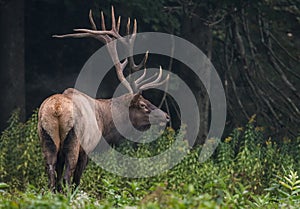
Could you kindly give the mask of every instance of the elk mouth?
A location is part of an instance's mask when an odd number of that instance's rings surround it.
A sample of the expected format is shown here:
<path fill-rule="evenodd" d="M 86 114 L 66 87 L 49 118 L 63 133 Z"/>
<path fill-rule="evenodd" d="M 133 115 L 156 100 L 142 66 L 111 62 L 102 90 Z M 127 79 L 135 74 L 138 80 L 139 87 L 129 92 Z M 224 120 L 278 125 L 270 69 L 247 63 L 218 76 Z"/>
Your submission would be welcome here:
<path fill-rule="evenodd" d="M 141 131 L 145 131 L 149 129 L 150 129 L 151 125 L 152 124 L 149 124 L 145 125 L 137 127 L 138 130 Z"/>
<path fill-rule="evenodd" d="M 164 119 L 160 118 L 156 118 L 155 120 L 154 118 L 150 120 L 150 122 L 149 120 L 147 124 L 138 126 L 138 127 L 135 128 L 140 131 L 145 131 L 149 129 L 150 129 L 151 125 L 159 125 L 161 127 L 165 127 L 168 122 L 169 122 L 169 118 Z"/>
<path fill-rule="evenodd" d="M 154 125 L 164 126 L 170 121 L 170 117 L 167 114 L 160 110 L 157 110 L 149 116 L 149 120 L 150 120 L 149 122 Z"/>
<path fill-rule="evenodd" d="M 167 125 L 166 124 L 169 122 L 169 119 L 167 118 L 150 118 L 150 124 L 153 125 L 158 125 L 162 127 Z"/>
<path fill-rule="evenodd" d="M 161 122 L 160 121 L 159 126 L 165 126 L 166 124 L 166 122 Z"/>

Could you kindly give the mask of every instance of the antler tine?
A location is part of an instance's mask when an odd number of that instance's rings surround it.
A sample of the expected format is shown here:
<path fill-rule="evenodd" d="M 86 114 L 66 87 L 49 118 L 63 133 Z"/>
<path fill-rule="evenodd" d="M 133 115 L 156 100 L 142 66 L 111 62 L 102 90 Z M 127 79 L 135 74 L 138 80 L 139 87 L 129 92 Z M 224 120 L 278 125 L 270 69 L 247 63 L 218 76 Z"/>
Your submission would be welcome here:
<path fill-rule="evenodd" d="M 139 82 L 135 82 L 135 88 L 138 89 L 140 88 L 138 87 L 140 87 L 144 84 L 156 77 L 157 77 L 157 73 L 153 73 L 155 74 L 146 79 Z"/>
<path fill-rule="evenodd" d="M 135 84 L 137 84 L 141 82 L 144 78 L 146 75 L 146 68 L 144 68 L 144 72 L 143 73 L 139 78 L 135 80 Z"/>
<path fill-rule="evenodd" d="M 117 32 L 119 32 L 121 20 L 121 16 L 118 17 L 117 28 Z"/>
<path fill-rule="evenodd" d="M 133 48 L 136 36 L 137 30 L 137 21 L 135 18 L 134 21 L 133 30 L 131 36 L 130 33 L 130 18 L 128 18 L 127 27 L 126 29 L 128 37 L 129 50 L 129 54 L 133 55 Z M 145 67 L 146 61 L 147 63 L 148 55 L 149 51 L 147 51 L 143 59 L 138 65 L 136 64 L 135 63 L 133 56 L 130 56 L 129 61 L 130 68 L 134 71 L 138 71 L 139 70 L 143 67 Z M 130 34 L 130 39 L 129 37 Z"/>
<path fill-rule="evenodd" d="M 162 74 L 162 69 L 160 66 L 159 74 L 155 80 L 147 84 L 154 84 L 158 82 L 161 78 Z"/>
<path fill-rule="evenodd" d="M 170 76 L 169 77 L 169 73 L 163 81 L 160 81 L 162 74 L 162 69 L 160 66 L 160 70 L 159 74 L 155 80 L 149 83 L 143 85 L 139 84 L 142 85 L 138 88 L 141 92 L 141 90 L 144 90 L 156 87 L 161 85 L 167 82 L 168 81 Z"/>
<path fill-rule="evenodd" d="M 170 75 L 168 74 L 165 79 L 165 80 L 162 81 L 151 85 L 147 84 L 144 85 L 139 88 L 140 91 L 152 88 L 163 85 L 164 84 L 169 80 Z"/>
<path fill-rule="evenodd" d="M 129 57 L 130 63 L 129 62 L 130 67 L 133 71 L 137 71 L 141 69 L 143 66 L 144 68 L 148 59 L 148 57 L 149 51 L 146 51 L 145 55 L 142 61 L 137 65 L 135 64 L 134 59 L 131 55 L 131 57 Z"/>
<path fill-rule="evenodd" d="M 133 34 L 134 36 L 137 32 L 137 21 L 138 20 L 134 19 L 134 25 L 133 30 Z"/>
<path fill-rule="evenodd" d="M 130 17 L 128 17 L 128 19 L 126 27 L 126 34 L 129 35 L 130 35 Z"/>
<path fill-rule="evenodd" d="M 112 30 L 115 31 L 116 31 L 116 24 L 115 19 L 114 8 L 112 5 L 111 9 L 112 23 Z"/>
<path fill-rule="evenodd" d="M 101 27 L 103 31 L 106 31 L 105 20 L 103 11 L 100 12 L 101 16 Z"/>
<path fill-rule="evenodd" d="M 84 33 L 78 33 L 76 34 L 72 34 L 56 35 L 52 35 L 53 38 L 69 38 L 67 37 L 77 38 L 92 37 L 94 36 L 92 34 Z"/>
<path fill-rule="evenodd" d="M 97 28 L 95 23 L 93 19 L 92 10 L 90 10 L 89 13 L 89 19 L 92 26 L 93 31 L 94 30 L 97 30 Z"/>
<path fill-rule="evenodd" d="M 112 5 L 111 9 L 112 23 L 112 27 L 111 31 L 114 32 L 110 35 L 112 35 L 116 38 L 122 38 L 120 34 L 119 33 L 120 22 L 121 20 L 119 15 L 118 19 L 117 24 L 116 26 L 116 21 L 114 12 L 114 8 Z"/>

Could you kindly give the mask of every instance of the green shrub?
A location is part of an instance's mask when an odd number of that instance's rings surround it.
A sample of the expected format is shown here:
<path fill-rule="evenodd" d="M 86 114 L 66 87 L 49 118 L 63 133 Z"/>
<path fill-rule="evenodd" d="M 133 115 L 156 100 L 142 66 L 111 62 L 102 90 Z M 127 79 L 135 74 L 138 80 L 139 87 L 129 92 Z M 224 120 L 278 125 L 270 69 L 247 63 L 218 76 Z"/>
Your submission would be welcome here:
<path fill-rule="evenodd" d="M 184 138 L 185 134 L 185 129 L 175 131 L 169 127 L 159 137 L 154 142 L 137 144 L 127 141 L 115 149 L 125 155 L 133 157 L 144 158 L 157 155 L 175 145 L 177 152 L 168 154 L 161 162 L 161 166 L 168 166 L 177 153 L 187 154 L 182 161 L 169 170 L 150 178 L 127 178 L 113 174 L 99 167 L 95 162 L 91 161 L 84 172 L 80 187 L 73 192 L 67 191 L 63 194 L 53 194 L 48 192 L 46 173 L 44 169 L 44 163 L 37 133 L 37 111 L 32 116 L 25 124 L 19 121 L 18 112 L 14 112 L 9 122 L 9 126 L 2 134 L 0 138 L 0 208 L 124 208 L 128 206 L 143 208 L 260 208 L 299 208 L 299 179 L 298 175 L 300 160 L 299 154 L 300 138 L 293 140 L 289 139 L 277 140 L 264 136 L 263 128 L 255 126 L 254 116 L 246 126 L 237 128 L 219 144 L 213 156 L 204 162 L 199 163 L 199 155 L 203 147 L 198 145 L 190 150 Z M 109 158 L 106 159 L 108 166 L 116 166 L 113 162 L 120 163 L 116 157 L 108 153 Z M 149 167 L 155 169 L 155 164 L 144 164 L 139 163 L 135 165 L 141 170 Z M 132 167 L 127 162 L 123 162 L 124 172 L 130 172 Z M 152 135 L 148 133 L 143 140 L 151 139 Z M 286 170 L 282 168 L 290 168 Z"/>
<path fill-rule="evenodd" d="M 3 131 L 0 140 L 0 182 L 5 182 L 9 184 L 14 188 L 20 189 L 24 190 L 27 185 L 31 184 L 38 187 L 45 183 L 44 161 L 41 150 L 37 133 L 37 111 L 35 111 L 29 120 L 25 123 L 21 123 L 19 119 L 19 111 L 15 111 L 12 115 L 9 121 L 9 125 L 7 129 Z"/>

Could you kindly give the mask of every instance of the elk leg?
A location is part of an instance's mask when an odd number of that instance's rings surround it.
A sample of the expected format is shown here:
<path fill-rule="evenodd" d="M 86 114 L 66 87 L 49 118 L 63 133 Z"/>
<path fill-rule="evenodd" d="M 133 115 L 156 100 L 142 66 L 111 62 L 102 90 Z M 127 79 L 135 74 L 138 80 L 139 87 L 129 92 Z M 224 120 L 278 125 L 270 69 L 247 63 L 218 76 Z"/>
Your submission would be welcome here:
<path fill-rule="evenodd" d="M 54 191 L 55 187 L 55 174 L 54 165 L 52 164 L 48 164 L 47 162 L 47 169 L 48 177 L 49 181 L 48 186 L 51 191 Z"/>
<path fill-rule="evenodd" d="M 57 179 L 56 184 L 56 189 L 59 193 L 60 192 L 62 191 L 61 180 L 63 172 L 64 164 L 65 161 L 63 153 L 60 151 L 58 154 L 56 168 Z"/>
<path fill-rule="evenodd" d="M 85 152 L 81 146 L 80 149 L 77 165 L 74 173 L 74 175 L 73 182 L 77 188 L 79 186 L 81 177 L 84 170 L 85 169 L 88 162 L 88 157 L 86 153 Z"/>
<path fill-rule="evenodd" d="M 42 129 L 40 134 L 41 138 L 43 152 L 46 163 L 46 169 L 48 174 L 49 184 L 49 189 L 53 191 L 55 188 L 56 179 L 55 172 L 57 157 L 58 148 L 56 146 L 49 134 L 43 129 Z"/>
<path fill-rule="evenodd" d="M 79 152 L 77 148 L 77 152 L 73 150 L 67 154 L 65 161 L 66 167 L 65 173 L 64 176 L 64 180 L 68 186 L 71 184 L 71 177 L 73 174 L 76 168 Z"/>
<path fill-rule="evenodd" d="M 66 167 L 64 176 L 64 180 L 69 187 L 71 182 L 71 177 L 73 174 L 75 170 L 77 163 L 79 154 L 80 144 L 80 143 L 76 135 L 75 134 L 74 129 L 71 129 L 68 134 L 64 142 L 63 149 L 63 150 L 65 157 L 65 167 Z"/>

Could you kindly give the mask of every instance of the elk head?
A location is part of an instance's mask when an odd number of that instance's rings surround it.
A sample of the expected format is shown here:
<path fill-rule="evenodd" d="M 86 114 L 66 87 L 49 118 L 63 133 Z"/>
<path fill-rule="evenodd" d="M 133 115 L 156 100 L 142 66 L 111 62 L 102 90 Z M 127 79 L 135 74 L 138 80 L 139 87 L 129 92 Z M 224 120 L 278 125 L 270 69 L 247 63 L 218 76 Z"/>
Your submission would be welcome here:
<path fill-rule="evenodd" d="M 169 116 L 150 102 L 144 98 L 142 96 L 140 93 L 136 93 L 138 94 L 135 94 L 131 102 L 129 109 L 129 115 L 131 122 L 136 129 L 140 131 L 142 131 L 146 130 L 150 128 L 151 124 L 158 124 L 164 126 L 166 122 L 170 121 L 169 120 Z"/>

